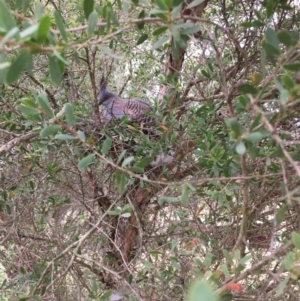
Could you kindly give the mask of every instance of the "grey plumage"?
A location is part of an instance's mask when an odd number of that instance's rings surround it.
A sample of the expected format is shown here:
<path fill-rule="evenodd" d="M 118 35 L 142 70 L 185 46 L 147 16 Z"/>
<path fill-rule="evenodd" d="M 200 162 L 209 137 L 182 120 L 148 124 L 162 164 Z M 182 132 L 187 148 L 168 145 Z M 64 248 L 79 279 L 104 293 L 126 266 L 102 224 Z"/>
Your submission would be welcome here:
<path fill-rule="evenodd" d="M 108 90 L 104 78 L 101 79 L 100 86 L 100 90 L 98 95 L 99 105 L 103 105 L 104 107 L 103 115 L 104 119 L 108 121 L 112 119 L 121 119 L 124 115 L 128 116 L 131 122 L 140 123 L 149 123 L 153 122 L 153 118 L 146 113 L 149 112 L 153 110 L 153 109 L 150 105 L 143 101 L 135 98 L 131 99 L 123 99 L 119 97 L 115 94 Z"/>
<path fill-rule="evenodd" d="M 131 99 L 123 99 L 119 97 L 115 94 L 107 89 L 107 86 L 104 78 L 102 78 L 100 84 L 100 90 L 98 96 L 99 104 L 104 106 L 103 116 L 105 121 L 110 121 L 111 119 L 115 119 L 120 120 L 124 116 L 128 116 L 130 121 L 136 123 L 143 123 L 147 124 L 151 123 L 155 123 L 155 119 L 148 115 L 147 112 L 153 111 L 153 109 L 150 105 L 143 101 L 135 98 Z M 154 167 L 164 164 L 169 164 L 173 162 L 174 158 L 173 156 L 167 155 L 161 153 L 155 158 L 157 159 L 153 161 L 149 164 Z M 157 137 L 156 131 L 150 127 L 146 131 L 153 137 Z M 115 297 L 117 298 L 117 294 Z M 118 300 L 120 299 L 113 299 Z"/>

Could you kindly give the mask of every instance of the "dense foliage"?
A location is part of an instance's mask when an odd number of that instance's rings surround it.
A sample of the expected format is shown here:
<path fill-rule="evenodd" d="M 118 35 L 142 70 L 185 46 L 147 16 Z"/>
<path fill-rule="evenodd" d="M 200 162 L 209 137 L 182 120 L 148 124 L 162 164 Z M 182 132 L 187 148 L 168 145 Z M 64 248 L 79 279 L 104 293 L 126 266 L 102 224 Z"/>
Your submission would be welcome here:
<path fill-rule="evenodd" d="M 300 102 L 300 6 L 297 0 L 193 0 L 133 0 L 129 1 L 55 0 L 42 1 L 24 0 L 10 1 L 0 0 L 0 235 L 0 300 L 161 300 L 299 300 L 300 220 L 299 190 Z M 103 121 L 97 98 L 101 76 L 106 77 L 110 89 L 123 98 L 140 98 L 152 105 L 156 125 L 132 124 L 128 118 L 107 123 Z M 151 164 L 162 154 L 174 157 L 170 164 Z"/>

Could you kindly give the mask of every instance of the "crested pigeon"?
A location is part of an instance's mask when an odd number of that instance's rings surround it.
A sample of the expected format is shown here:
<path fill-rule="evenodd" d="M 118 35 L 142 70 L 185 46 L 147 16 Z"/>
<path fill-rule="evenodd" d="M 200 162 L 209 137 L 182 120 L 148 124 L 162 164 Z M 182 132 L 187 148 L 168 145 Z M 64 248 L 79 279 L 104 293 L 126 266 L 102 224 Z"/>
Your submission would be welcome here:
<path fill-rule="evenodd" d="M 111 119 L 115 119 L 120 120 L 123 116 L 127 116 L 131 122 L 138 123 L 155 123 L 155 120 L 150 116 L 146 113 L 154 110 L 150 105 L 143 101 L 135 98 L 131 99 L 123 99 L 119 97 L 115 94 L 107 89 L 106 82 L 103 76 L 100 83 L 100 90 L 98 95 L 99 105 L 104 105 L 103 117 L 105 121 L 110 121 Z M 149 164 L 154 167 L 164 164 L 169 164 L 173 162 L 174 158 L 173 156 L 167 155 L 161 153 L 155 158 L 157 159 L 153 161 Z M 156 137 L 155 130 L 151 129 L 147 129 L 151 131 Z"/>
<path fill-rule="evenodd" d="M 104 78 L 102 78 L 100 84 L 100 90 L 98 95 L 99 105 L 103 105 L 105 107 L 103 112 L 103 116 L 106 121 L 110 121 L 112 119 L 121 119 L 124 115 L 128 116 L 129 120 L 136 123 L 149 123 L 153 122 L 153 118 L 145 113 L 154 110 L 150 105 L 143 101 L 135 98 L 131 99 L 124 99 L 120 98 L 115 94 L 108 90 Z"/>

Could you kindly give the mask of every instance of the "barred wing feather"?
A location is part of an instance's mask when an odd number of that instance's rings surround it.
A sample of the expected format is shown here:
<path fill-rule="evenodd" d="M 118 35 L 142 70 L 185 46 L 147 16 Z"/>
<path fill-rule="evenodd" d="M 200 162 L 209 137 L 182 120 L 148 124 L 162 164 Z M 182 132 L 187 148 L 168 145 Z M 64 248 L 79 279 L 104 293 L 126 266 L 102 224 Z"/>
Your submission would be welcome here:
<path fill-rule="evenodd" d="M 125 102 L 124 109 L 124 111 L 125 115 L 129 116 L 132 121 L 148 123 L 153 121 L 153 117 L 152 119 L 151 116 L 147 115 L 147 112 L 149 112 L 153 110 L 151 106 L 148 104 L 138 99 L 130 99 Z"/>

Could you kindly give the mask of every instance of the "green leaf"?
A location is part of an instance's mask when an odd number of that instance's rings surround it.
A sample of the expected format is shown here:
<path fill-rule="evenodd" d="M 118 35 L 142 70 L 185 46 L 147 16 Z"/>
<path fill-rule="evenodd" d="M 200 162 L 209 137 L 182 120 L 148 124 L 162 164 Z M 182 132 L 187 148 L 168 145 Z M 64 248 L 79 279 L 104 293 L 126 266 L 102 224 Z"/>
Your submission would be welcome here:
<path fill-rule="evenodd" d="M 286 46 L 288 46 L 288 47 L 293 45 L 292 37 L 291 37 L 290 33 L 286 30 L 281 30 L 277 33 L 277 37 L 280 42 Z"/>
<path fill-rule="evenodd" d="M 1 27 L 5 29 L 8 31 L 17 26 L 14 18 L 10 11 L 6 5 L 4 1 L 0 1 L 0 29 Z"/>
<path fill-rule="evenodd" d="M 235 118 L 231 118 L 226 121 L 228 125 L 231 129 L 231 130 L 235 132 L 236 136 L 238 136 L 242 135 L 243 131 L 243 129 L 241 125 L 239 123 Z"/>
<path fill-rule="evenodd" d="M 119 192 L 121 196 L 124 193 L 125 189 L 125 183 L 126 185 L 125 181 L 126 177 L 125 179 L 125 174 L 121 172 L 118 170 L 116 170 L 115 173 L 115 177 L 119 187 Z"/>
<path fill-rule="evenodd" d="M 2 48 L 2 47 L 8 40 L 12 40 L 13 37 L 19 33 L 19 28 L 17 27 L 15 27 L 13 28 L 7 32 L 5 36 L 0 41 L 0 48 Z"/>
<path fill-rule="evenodd" d="M 181 39 L 179 31 L 175 25 L 173 25 L 171 29 L 172 35 L 174 39 L 174 40 L 179 41 Z"/>
<path fill-rule="evenodd" d="M 266 52 L 266 53 L 270 59 L 271 59 L 276 56 L 280 55 L 280 51 L 272 45 L 264 41 L 262 42 L 262 46 Z"/>
<path fill-rule="evenodd" d="M 291 89 L 295 87 L 295 83 L 291 77 L 289 75 L 285 74 L 281 77 L 281 81 L 284 86 L 289 89 Z"/>
<path fill-rule="evenodd" d="M 299 233 L 298 233 L 294 231 L 292 233 L 292 241 L 295 246 L 299 251 L 300 249 L 300 237 Z"/>
<path fill-rule="evenodd" d="M 45 137 L 56 134 L 57 132 L 60 128 L 60 126 L 56 124 L 52 124 L 54 125 L 50 125 L 43 128 L 40 132 L 40 137 L 44 138 Z"/>
<path fill-rule="evenodd" d="M 54 57 L 50 56 L 49 56 L 49 70 L 52 82 L 56 85 L 59 86 L 61 83 L 61 72 L 56 59 Z"/>
<path fill-rule="evenodd" d="M 275 4 L 273 1 L 274 0 L 267 0 L 266 12 L 268 20 L 270 17 L 271 19 L 272 14 L 273 15 Z"/>
<path fill-rule="evenodd" d="M 221 270 L 225 277 L 228 277 L 229 276 L 229 272 L 228 268 L 226 264 L 221 264 Z"/>
<path fill-rule="evenodd" d="M 148 34 L 142 34 L 144 35 L 140 36 L 141 37 L 137 40 L 136 45 L 140 45 L 141 44 L 148 39 Z"/>
<path fill-rule="evenodd" d="M 32 71 L 33 69 L 33 56 L 31 55 L 29 55 L 25 65 L 25 68 L 24 68 L 27 73 L 31 75 L 33 75 Z"/>
<path fill-rule="evenodd" d="M 190 288 L 188 292 L 187 301 L 218 301 L 219 299 L 217 295 L 215 293 L 212 287 L 206 282 L 199 280 L 195 282 L 194 282 Z"/>
<path fill-rule="evenodd" d="M 92 12 L 94 8 L 94 0 L 84 0 L 83 3 L 83 8 L 85 17 L 88 21 L 89 16 Z"/>
<path fill-rule="evenodd" d="M 22 10 L 24 14 L 27 12 L 29 5 L 32 0 L 22 0 Z"/>
<path fill-rule="evenodd" d="M 31 99 L 30 98 L 26 98 L 21 100 L 23 105 L 35 108 L 37 107 L 36 103 Z"/>
<path fill-rule="evenodd" d="M 125 155 L 126 154 L 126 150 L 123 150 L 120 155 L 119 155 L 117 160 L 117 164 L 119 164 Z"/>
<path fill-rule="evenodd" d="M 54 50 L 53 53 L 53 55 L 57 57 L 59 61 L 63 62 L 64 64 L 64 65 L 68 66 L 70 65 L 68 61 L 56 50 Z"/>
<path fill-rule="evenodd" d="M 162 10 L 167 10 L 167 7 L 164 1 L 160 0 L 154 0 L 158 7 Z"/>
<path fill-rule="evenodd" d="M 47 15 L 43 17 L 42 17 L 39 22 L 38 28 L 36 34 L 36 36 L 37 40 L 42 42 L 43 41 L 47 38 L 50 28 L 51 24 L 51 20 L 49 16 Z"/>
<path fill-rule="evenodd" d="M 246 149 L 245 144 L 241 141 L 240 140 L 237 144 L 235 150 L 236 148 L 236 152 L 240 155 L 244 155 L 246 153 Z"/>
<path fill-rule="evenodd" d="M 153 50 L 154 50 L 161 47 L 161 46 L 169 40 L 169 37 L 168 36 L 165 36 L 161 37 L 158 41 L 153 44 L 152 49 Z"/>
<path fill-rule="evenodd" d="M 78 129 L 77 134 L 81 140 L 86 141 L 86 137 L 83 131 L 79 130 Z"/>
<path fill-rule="evenodd" d="M 41 107 L 48 117 L 53 117 L 54 115 L 51 109 L 46 95 L 42 93 L 38 95 L 38 101 L 37 101 L 40 107 Z"/>
<path fill-rule="evenodd" d="M 39 110 L 31 107 L 26 106 L 22 104 L 19 107 L 20 111 L 25 115 L 37 115 L 41 113 Z"/>
<path fill-rule="evenodd" d="M 106 47 L 101 45 L 100 47 L 99 45 L 99 49 L 103 51 L 103 53 L 105 53 L 106 54 L 112 58 L 118 60 L 123 58 L 113 53 L 110 49 Z"/>
<path fill-rule="evenodd" d="M 66 43 L 68 42 L 67 31 L 66 33 L 65 27 L 63 21 L 59 12 L 55 10 L 54 15 L 56 24 L 59 30 L 62 37 Z"/>
<path fill-rule="evenodd" d="M 175 268 L 175 269 L 180 270 L 181 268 L 181 267 L 177 259 L 178 258 L 172 257 L 169 258 L 169 259 L 172 264 Z"/>
<path fill-rule="evenodd" d="M 150 164 L 153 160 L 153 158 L 151 157 L 146 157 L 142 159 L 136 164 L 137 167 L 144 168 Z"/>
<path fill-rule="evenodd" d="M 281 223 L 284 218 L 285 214 L 287 210 L 287 208 L 286 204 L 283 204 L 279 209 L 276 214 L 276 221 L 278 226 Z"/>
<path fill-rule="evenodd" d="M 123 161 L 121 166 L 124 167 L 134 160 L 134 157 L 132 156 L 125 158 L 124 161 Z"/>
<path fill-rule="evenodd" d="M 6 58 L 4 53 L 0 53 L 0 84 L 4 84 L 7 72 L 7 69 L 10 65 L 10 63 L 6 61 Z"/>
<path fill-rule="evenodd" d="M 65 106 L 65 115 L 67 123 L 69 127 L 73 127 L 75 123 L 74 119 L 73 110 L 73 106 L 69 103 L 68 102 Z"/>
<path fill-rule="evenodd" d="M 275 48 L 280 54 L 280 50 L 279 41 L 277 37 L 277 35 L 274 29 L 270 28 L 267 28 L 266 32 L 265 33 L 266 38 L 267 42 Z"/>
<path fill-rule="evenodd" d="M 184 184 L 182 188 L 182 191 L 181 200 L 183 204 L 187 204 L 188 203 L 189 189 L 187 184 Z"/>
<path fill-rule="evenodd" d="M 11 65 L 7 72 L 6 79 L 7 84 L 11 84 L 17 81 L 25 67 L 28 59 L 29 59 L 30 55 L 31 54 L 27 51 L 22 51 L 16 59 Z"/>
<path fill-rule="evenodd" d="M 90 165 L 95 156 L 95 154 L 90 154 L 80 160 L 77 166 L 81 171 L 85 169 L 88 165 Z"/>
<path fill-rule="evenodd" d="M 33 24 L 35 25 L 32 25 L 28 27 L 23 31 L 20 34 L 20 38 L 22 39 L 31 38 L 35 33 L 36 35 L 36 32 L 38 28 L 38 24 Z"/>
<path fill-rule="evenodd" d="M 143 10 L 139 13 L 138 18 L 138 19 L 142 19 L 145 18 L 146 15 L 145 10 Z M 146 23 L 138 23 L 137 26 L 138 29 L 141 30 L 144 28 L 144 24 Z"/>
<path fill-rule="evenodd" d="M 144 171 L 144 169 L 140 167 L 136 166 L 132 166 L 132 167 L 127 168 L 128 170 L 133 172 L 136 173 L 143 173 Z"/>
<path fill-rule="evenodd" d="M 172 53 L 174 57 L 175 60 L 179 59 L 179 50 L 178 45 L 175 40 L 176 39 L 173 39 L 172 44 Z"/>
<path fill-rule="evenodd" d="M 290 279 L 291 278 L 287 277 L 281 281 L 276 290 L 276 297 L 277 297 L 283 294 L 285 290 L 287 284 Z"/>
<path fill-rule="evenodd" d="M 152 264 L 152 263 L 148 261 L 144 261 L 143 264 L 146 268 L 152 269 L 156 267 Z"/>
<path fill-rule="evenodd" d="M 294 30 L 290 32 L 292 39 L 293 45 L 296 45 L 299 41 L 299 30 Z"/>
<path fill-rule="evenodd" d="M 242 93 L 246 94 L 250 94 L 254 95 L 258 93 L 258 90 L 252 85 L 248 83 L 243 83 L 245 84 L 242 84 L 237 87 L 238 91 L 240 91 Z"/>
<path fill-rule="evenodd" d="M 220 301 L 232 301 L 233 299 L 233 295 L 230 293 L 225 293 L 223 296 L 223 294 L 219 297 L 221 297 Z"/>
<path fill-rule="evenodd" d="M 35 19 L 38 20 L 40 19 L 44 12 L 44 7 L 43 3 L 39 2 L 38 2 L 35 7 L 35 13 L 34 11 L 35 17 Z"/>
<path fill-rule="evenodd" d="M 161 206 L 166 200 L 166 202 L 175 203 L 173 202 L 178 202 L 178 198 L 176 197 L 162 196 L 164 197 L 159 198 L 158 202 Z"/>
<path fill-rule="evenodd" d="M 113 290 L 109 290 L 107 291 L 101 295 L 100 299 L 102 300 L 106 300 L 113 294 Z"/>
<path fill-rule="evenodd" d="M 184 0 L 173 0 L 173 5 L 174 7 L 178 6 L 184 2 Z"/>
<path fill-rule="evenodd" d="M 55 137 L 55 139 L 62 140 L 72 140 L 76 139 L 75 137 L 67 134 L 57 134 Z"/>
<path fill-rule="evenodd" d="M 102 155 L 107 155 L 110 149 L 112 144 L 112 140 L 110 138 L 106 138 L 106 139 L 103 144 L 102 147 L 101 151 Z"/>
<path fill-rule="evenodd" d="M 127 213 L 122 213 L 121 216 L 125 218 L 127 218 L 131 216 L 131 213 L 129 212 L 125 212 Z"/>
<path fill-rule="evenodd" d="M 187 7 L 187 9 L 192 8 L 196 6 L 197 6 L 203 2 L 205 1 L 203 0 L 195 0 L 191 2 Z"/>
<path fill-rule="evenodd" d="M 109 19 L 117 26 L 119 26 L 119 22 L 115 13 L 112 7 L 112 5 L 109 12 Z"/>
<path fill-rule="evenodd" d="M 98 20 L 98 14 L 94 11 L 89 15 L 88 20 L 88 34 L 91 35 L 94 33 Z"/>
<path fill-rule="evenodd" d="M 115 216 L 120 214 L 121 212 L 121 210 L 119 209 L 115 210 L 108 211 L 108 215 L 110 215 Z"/>
<path fill-rule="evenodd" d="M 164 27 L 160 27 L 156 29 L 153 33 L 153 36 L 157 36 L 161 34 L 167 30 L 168 28 L 168 26 L 162 26 Z"/>
<path fill-rule="evenodd" d="M 198 25 L 196 24 L 195 26 L 192 22 L 193 26 L 183 29 L 180 33 L 183 34 L 187 34 L 185 35 L 192 34 L 196 33 L 201 32 L 201 27 Z"/>
<path fill-rule="evenodd" d="M 259 132 L 252 132 L 254 133 L 250 133 L 245 139 L 250 142 L 254 143 L 258 143 L 259 142 L 263 139 L 263 135 Z"/>
<path fill-rule="evenodd" d="M 241 23 L 241 26 L 245 28 L 249 28 L 254 27 L 254 28 L 259 27 L 261 27 L 265 25 L 265 23 L 258 20 L 255 20 L 251 22 L 247 21 L 249 22 L 245 22 Z"/>
<path fill-rule="evenodd" d="M 287 64 L 283 66 L 286 70 L 293 71 L 300 71 L 300 63 L 295 63 L 293 64 Z"/>
<path fill-rule="evenodd" d="M 171 16 L 171 20 L 174 21 L 180 14 L 182 10 L 182 5 L 175 6 L 175 4 L 172 10 Z"/>
<path fill-rule="evenodd" d="M 157 8 L 153 9 L 149 12 L 150 16 L 153 16 L 154 15 L 162 19 L 162 20 L 167 22 L 168 20 L 168 12 L 167 10 L 155 9 Z"/>
<path fill-rule="evenodd" d="M 292 252 L 290 252 L 284 257 L 283 262 L 283 263 L 287 270 L 288 270 L 292 269 L 294 264 L 295 264 L 295 254 Z"/>

